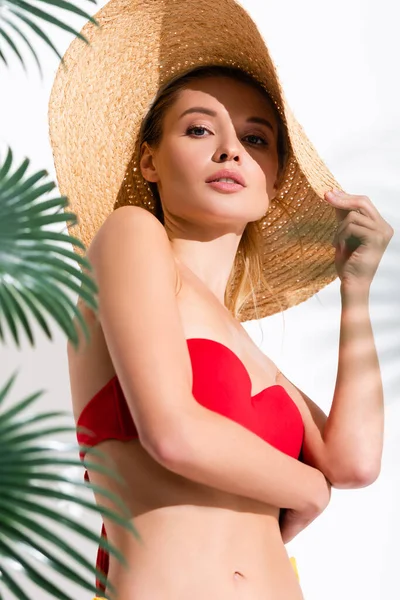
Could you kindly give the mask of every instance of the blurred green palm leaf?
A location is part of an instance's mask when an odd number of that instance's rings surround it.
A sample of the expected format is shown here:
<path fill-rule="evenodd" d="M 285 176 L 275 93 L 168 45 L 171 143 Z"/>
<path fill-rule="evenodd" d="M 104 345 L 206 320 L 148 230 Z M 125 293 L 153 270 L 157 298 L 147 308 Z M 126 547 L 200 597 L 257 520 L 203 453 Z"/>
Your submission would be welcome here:
<path fill-rule="evenodd" d="M 67 291 L 77 293 L 95 312 L 98 308 L 96 283 L 82 270 L 93 271 L 89 261 L 67 248 L 64 244 L 71 244 L 86 249 L 81 241 L 73 236 L 44 228 L 62 222 L 76 223 L 77 215 L 61 210 L 68 206 L 67 197 L 58 197 L 45 201 L 42 197 L 55 187 L 54 182 L 38 183 L 47 175 L 47 171 L 40 171 L 29 177 L 24 177 L 30 161 L 27 159 L 12 173 L 12 152 L 9 147 L 4 163 L 0 165 L 0 339 L 4 342 L 4 329 L 6 324 L 18 348 L 20 344 L 20 335 L 18 327 L 22 328 L 30 342 L 34 346 L 34 337 L 28 318 L 36 320 L 48 338 L 53 339 L 46 318 L 46 313 L 54 318 L 74 346 L 78 346 L 78 333 L 73 320 L 74 315 L 88 341 L 89 337 L 88 328 L 79 309 L 68 296 Z"/>
<path fill-rule="evenodd" d="M 25 409 L 35 401 L 43 392 L 36 392 L 6 411 L 1 408 L 15 379 L 15 373 L 0 391 L 0 598 L 2 584 L 19 600 L 30 600 L 7 566 L 9 562 L 41 588 L 61 600 L 75 600 L 47 578 L 27 559 L 35 558 L 49 566 L 70 581 L 95 594 L 94 576 L 106 584 L 106 577 L 91 564 L 84 555 L 55 531 L 54 523 L 61 525 L 104 548 L 126 566 L 126 561 L 123 555 L 105 539 L 101 539 L 86 526 L 65 514 L 65 510 L 54 509 L 54 501 L 67 501 L 89 510 L 106 515 L 139 538 L 138 533 L 130 522 L 128 509 L 119 497 L 98 486 L 85 483 L 82 478 L 72 478 L 65 467 L 79 467 L 78 444 L 46 443 L 44 437 L 55 434 L 58 441 L 60 433 L 75 432 L 75 427 L 59 426 L 44 427 L 43 421 L 69 413 L 64 412 L 24 413 Z M 78 496 L 78 488 L 90 488 L 115 502 L 121 509 L 123 516 Z M 121 482 L 121 478 L 115 471 L 85 459 L 85 466 L 108 475 Z M 75 566 L 67 566 L 72 559 L 92 576 L 90 581 L 78 573 Z M 99 451 L 91 447 L 90 453 L 97 456 L 105 456 Z M 54 551 L 48 544 L 53 544 L 58 552 Z M 115 591 L 114 587 L 108 584 L 111 592 Z M 73 493 L 69 493 L 63 489 L 72 489 Z M 40 428 L 31 430 L 38 423 Z M 53 503 L 52 507 L 48 506 L 49 500 Z M 73 458 L 67 453 L 74 452 Z"/>
<path fill-rule="evenodd" d="M 79 520 L 71 518 L 72 512 L 57 506 L 57 502 L 67 503 L 105 515 L 139 537 L 131 522 L 129 512 L 120 498 L 103 488 L 84 481 L 82 476 L 75 478 L 71 476 L 71 468 L 78 473 L 81 466 L 78 450 L 89 450 L 84 460 L 86 468 L 103 473 L 124 483 L 116 472 L 88 459 L 89 454 L 105 459 L 104 455 L 94 448 L 59 442 L 60 434 L 85 429 L 60 425 L 45 426 L 44 421 L 63 415 L 72 416 L 69 412 L 31 413 L 26 410 L 43 392 L 34 393 L 6 411 L 2 406 L 15 379 L 15 373 L 0 391 L 0 599 L 4 590 L 8 590 L 17 600 L 31 600 L 15 575 L 22 573 L 42 590 L 61 600 L 74 600 L 42 572 L 44 564 L 67 581 L 96 595 L 95 577 L 114 593 L 115 589 L 87 558 L 62 535 L 56 532 L 55 523 L 78 535 L 85 541 L 93 541 L 127 567 L 125 557 L 106 539 L 93 532 Z M 47 317 L 53 317 L 76 349 L 80 344 L 76 326 L 81 328 L 87 341 L 91 335 L 77 305 L 70 300 L 69 293 L 77 294 L 93 311 L 97 312 L 97 287 L 90 275 L 92 268 L 88 260 L 69 249 L 75 246 L 85 251 L 85 247 L 79 239 L 54 230 L 56 223 L 73 224 L 77 221 L 75 214 L 63 210 L 69 205 L 66 197 L 44 198 L 56 185 L 42 180 L 49 174 L 44 170 L 27 177 L 28 158 L 13 171 L 13 156 L 10 147 L 3 163 L 0 155 L 0 342 L 4 343 L 6 328 L 19 348 L 21 330 L 34 347 L 35 341 L 31 326 L 34 320 L 48 338 L 52 339 Z M 27 27 L 35 32 L 59 57 L 64 67 L 64 61 L 48 36 L 34 19 L 54 25 L 75 35 L 89 45 L 85 37 L 48 12 L 38 7 L 39 2 L 83 16 L 99 27 L 98 21 L 66 0 L 36 0 L 35 6 L 23 0 L 0 0 L 0 62 L 8 65 L 3 51 L 5 47 L 13 51 L 26 71 L 24 60 L 13 38 L 19 36 L 29 48 L 43 77 L 38 55 L 21 27 Z M 120 509 L 118 513 L 97 504 L 90 494 L 90 502 L 80 494 L 86 487 L 109 499 Z M 76 563 L 84 570 L 83 576 L 77 572 Z M 51 442 L 44 439 L 49 436 L 54 436 Z"/>
<path fill-rule="evenodd" d="M 61 433 L 76 432 L 76 428 L 69 426 L 44 426 L 43 421 L 70 413 L 56 412 L 22 414 L 43 392 L 36 392 L 7 411 L 1 410 L 4 401 L 15 379 L 14 374 L 0 392 L 0 587 L 4 585 L 19 600 L 30 600 L 11 571 L 21 571 L 42 589 L 62 600 L 73 600 L 58 586 L 44 576 L 28 558 L 37 558 L 66 579 L 95 594 L 94 575 L 105 584 L 107 578 L 62 536 L 54 533 L 54 522 L 66 526 L 68 530 L 100 545 L 126 565 L 126 561 L 119 551 L 84 525 L 54 508 L 55 501 L 66 501 L 109 517 L 137 535 L 129 519 L 128 511 L 119 498 L 106 490 L 70 476 L 67 469 L 81 466 L 77 444 L 64 444 L 58 441 Z M 27 158 L 14 170 L 12 152 L 9 148 L 4 163 L 0 163 L 0 338 L 4 343 L 4 333 L 7 326 L 16 345 L 20 345 L 20 328 L 33 346 L 35 342 L 30 322 L 33 318 L 51 340 L 52 336 L 46 317 L 50 315 L 58 323 L 74 346 L 78 347 L 78 334 L 73 321 L 81 326 L 87 340 L 90 336 L 86 323 L 76 304 L 71 301 L 67 292 L 77 293 L 93 311 L 97 310 L 97 286 L 89 274 L 93 270 L 88 260 L 65 247 L 71 245 L 86 250 L 80 239 L 46 228 L 61 223 L 76 223 L 76 214 L 63 211 L 69 204 L 65 197 L 43 199 L 56 185 L 42 180 L 48 175 L 44 170 L 26 177 L 29 162 Z M 80 496 L 78 490 L 88 487 L 114 501 L 122 510 L 124 517 Z M 85 459 L 85 466 L 121 480 L 114 471 Z M 72 558 L 92 576 L 91 582 L 67 565 Z M 43 438 L 52 435 L 58 442 L 46 443 Z M 104 458 L 104 454 L 90 447 L 91 454 Z M 39 518 L 51 521 L 48 525 L 38 523 Z M 49 542 L 54 545 L 58 554 L 48 547 Z M 53 506 L 45 505 L 51 500 Z M 115 591 L 109 583 L 110 592 Z"/>
<path fill-rule="evenodd" d="M 24 23 L 40 37 L 57 55 L 64 66 L 64 59 L 45 32 L 35 22 L 31 17 L 53 24 L 60 28 L 73 34 L 89 45 L 87 40 L 82 34 L 48 12 L 37 7 L 24 0 L 0 0 L 0 39 L 8 48 L 12 50 L 22 64 L 25 71 L 27 70 L 22 55 L 10 34 L 16 34 L 26 43 L 32 53 L 38 67 L 41 77 L 43 77 L 43 74 L 38 57 L 33 47 L 19 26 L 20 22 Z M 73 4 L 64 0 L 40 0 L 46 5 L 54 6 L 86 18 L 96 26 L 100 26 L 96 20 L 87 13 Z M 8 66 L 8 64 L 1 47 L 0 43 L 0 60 Z M 4 26 L 5 23 L 10 29 L 9 34 Z M 94 4 L 96 4 L 96 0 L 88 0 Z"/>

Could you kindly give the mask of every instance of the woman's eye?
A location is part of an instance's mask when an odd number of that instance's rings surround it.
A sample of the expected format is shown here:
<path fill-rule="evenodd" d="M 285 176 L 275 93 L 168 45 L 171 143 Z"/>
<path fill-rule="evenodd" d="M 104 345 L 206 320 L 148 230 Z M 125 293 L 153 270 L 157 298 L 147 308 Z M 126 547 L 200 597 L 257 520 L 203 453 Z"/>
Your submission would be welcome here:
<path fill-rule="evenodd" d="M 250 134 L 244 137 L 244 139 L 248 138 L 252 138 L 256 140 L 261 140 L 261 144 L 259 142 L 255 141 L 249 141 L 250 144 L 254 145 L 268 145 L 268 141 L 262 137 L 254 134 Z M 193 133 L 196 131 L 198 132 L 199 130 L 210 131 L 204 126 L 190 126 L 186 131 L 186 135 L 194 134 L 196 138 L 197 137 L 205 137 L 202 135 L 198 135 Z"/>
<path fill-rule="evenodd" d="M 262 137 L 254 134 L 250 134 L 245 138 L 254 138 L 262 141 L 261 145 L 268 145 L 268 142 Z M 255 142 L 249 142 L 256 145 L 260 145 L 259 143 Z"/>
<path fill-rule="evenodd" d="M 187 135 L 191 134 L 194 130 L 207 130 L 206 127 L 202 126 L 192 126 L 187 129 L 186 132 Z M 196 137 L 200 137 L 198 136 L 196 135 Z"/>

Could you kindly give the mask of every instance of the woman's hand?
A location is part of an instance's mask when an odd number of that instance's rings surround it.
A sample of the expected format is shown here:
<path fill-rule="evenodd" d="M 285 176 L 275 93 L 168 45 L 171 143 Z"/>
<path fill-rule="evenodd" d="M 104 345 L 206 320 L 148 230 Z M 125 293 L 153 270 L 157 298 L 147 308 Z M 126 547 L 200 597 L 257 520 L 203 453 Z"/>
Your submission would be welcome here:
<path fill-rule="evenodd" d="M 371 283 L 383 254 L 394 233 L 393 229 L 383 218 L 367 196 L 353 195 L 338 191 L 325 193 L 325 200 L 335 208 L 338 221 L 338 228 L 333 243 L 336 248 L 335 262 L 338 275 L 342 282 L 342 286 L 354 289 L 368 289 Z"/>
<path fill-rule="evenodd" d="M 280 529 L 283 543 L 286 544 L 290 542 L 297 535 L 319 516 L 320 516 L 329 504 L 331 496 L 331 484 L 325 477 L 325 486 L 328 492 L 325 502 L 318 507 L 312 510 L 302 511 L 297 511 L 293 509 L 281 509 L 279 519 Z"/>

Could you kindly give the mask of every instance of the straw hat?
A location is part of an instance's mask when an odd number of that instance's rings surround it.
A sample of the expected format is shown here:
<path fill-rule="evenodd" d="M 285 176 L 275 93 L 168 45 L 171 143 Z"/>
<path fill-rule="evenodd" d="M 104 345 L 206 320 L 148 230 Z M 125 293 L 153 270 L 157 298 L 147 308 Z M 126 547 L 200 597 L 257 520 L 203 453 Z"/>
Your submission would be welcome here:
<path fill-rule="evenodd" d="M 306 300 L 336 277 L 332 242 L 336 224 L 335 210 L 323 198 L 325 192 L 339 185 L 321 159 L 294 116 L 285 98 L 276 69 L 262 36 L 246 11 L 233 0 L 112 0 L 94 15 L 99 27 L 88 21 L 81 31 L 90 45 L 75 37 L 64 56 L 65 66 L 60 63 L 51 92 L 49 106 L 49 131 L 60 193 L 69 198 L 69 209 L 78 215 L 78 223 L 70 232 L 88 246 L 102 223 L 113 210 L 125 204 L 139 205 L 153 212 L 155 203 L 150 187 L 141 175 L 139 164 L 139 133 L 142 122 L 161 87 L 196 67 L 209 65 L 232 66 L 243 70 L 252 76 L 267 90 L 282 119 L 288 142 L 288 158 L 280 186 L 265 216 L 261 219 L 263 267 L 270 289 L 256 289 L 257 315 L 250 302 L 244 306 L 240 321 L 261 318 Z"/>

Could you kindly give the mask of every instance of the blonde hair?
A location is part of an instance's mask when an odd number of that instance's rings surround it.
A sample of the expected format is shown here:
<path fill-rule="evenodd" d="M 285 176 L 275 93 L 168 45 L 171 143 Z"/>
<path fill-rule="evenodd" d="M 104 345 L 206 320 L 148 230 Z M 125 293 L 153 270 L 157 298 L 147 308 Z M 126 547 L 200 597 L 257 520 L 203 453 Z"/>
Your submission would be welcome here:
<path fill-rule="evenodd" d="M 234 78 L 253 86 L 261 92 L 269 101 L 274 110 L 278 125 L 277 147 L 279 168 L 278 173 L 278 179 L 282 174 L 286 165 L 288 144 L 286 131 L 278 112 L 267 91 L 254 79 L 242 70 L 233 67 L 217 66 L 208 66 L 197 68 L 172 81 L 160 91 L 151 107 L 142 124 L 139 139 L 140 148 L 145 141 L 151 147 L 156 149 L 161 142 L 163 131 L 162 127 L 165 114 L 175 101 L 179 93 L 184 89 L 187 84 L 196 79 L 214 76 Z M 262 258 L 260 250 L 260 242 L 261 236 L 260 221 L 248 223 L 244 229 L 227 283 L 224 301 L 227 308 L 235 318 L 240 318 L 240 312 L 250 295 L 253 308 L 257 312 L 255 289 L 257 285 L 269 288 L 262 269 Z M 156 206 L 155 215 L 164 226 L 164 217 L 157 184 L 152 182 L 148 182 Z"/>

